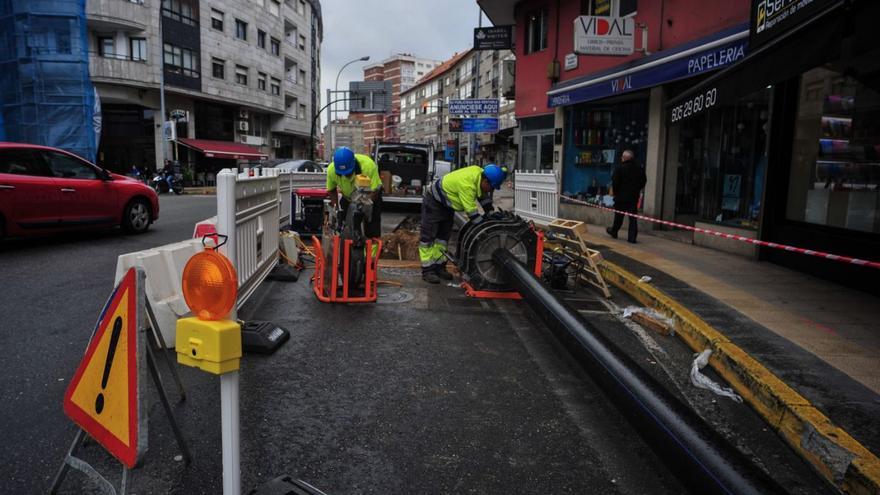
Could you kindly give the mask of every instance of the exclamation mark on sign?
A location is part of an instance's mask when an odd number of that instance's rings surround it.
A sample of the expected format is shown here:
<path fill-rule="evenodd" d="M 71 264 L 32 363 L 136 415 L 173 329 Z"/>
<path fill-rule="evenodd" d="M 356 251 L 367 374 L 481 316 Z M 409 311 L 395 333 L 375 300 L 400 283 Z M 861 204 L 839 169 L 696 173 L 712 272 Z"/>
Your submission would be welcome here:
<path fill-rule="evenodd" d="M 121 332 L 122 328 L 122 318 L 118 316 L 117 317 L 114 322 L 108 351 L 105 363 L 101 386 L 102 390 L 106 388 L 114 356 Z M 96 412 L 100 414 L 104 407 L 104 397 L 103 393 L 99 393 L 96 399 L 95 408 Z"/>

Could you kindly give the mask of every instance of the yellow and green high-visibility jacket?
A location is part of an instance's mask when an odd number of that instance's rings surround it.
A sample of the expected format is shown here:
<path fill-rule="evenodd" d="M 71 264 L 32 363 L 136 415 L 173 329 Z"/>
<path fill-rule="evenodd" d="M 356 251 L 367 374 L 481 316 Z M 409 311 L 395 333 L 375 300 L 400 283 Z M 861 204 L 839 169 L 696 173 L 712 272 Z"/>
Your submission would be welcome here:
<path fill-rule="evenodd" d="M 462 211 L 469 217 L 477 214 L 477 204 L 478 200 L 483 194 L 480 185 L 483 174 L 483 169 L 479 166 L 474 165 L 466 167 L 450 172 L 441 179 L 441 188 L 451 208 L 456 211 Z"/>
<path fill-rule="evenodd" d="M 381 182 L 378 171 L 378 166 L 369 156 L 361 154 L 355 154 L 355 159 L 359 166 L 354 173 L 347 176 L 338 175 L 335 171 L 335 165 L 332 161 L 327 169 L 326 189 L 331 193 L 335 192 L 338 187 L 344 197 L 349 199 L 356 188 L 356 184 L 355 179 L 357 174 L 365 175 L 370 178 L 371 188 L 374 191 L 381 187 Z"/>

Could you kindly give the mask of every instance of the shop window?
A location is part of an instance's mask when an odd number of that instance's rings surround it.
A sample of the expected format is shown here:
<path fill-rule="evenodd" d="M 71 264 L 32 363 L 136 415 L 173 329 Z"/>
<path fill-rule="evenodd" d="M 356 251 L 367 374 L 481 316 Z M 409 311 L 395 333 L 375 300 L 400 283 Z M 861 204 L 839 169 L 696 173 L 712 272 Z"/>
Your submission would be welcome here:
<path fill-rule="evenodd" d="M 527 22 L 526 29 L 526 42 L 525 53 L 529 54 L 544 50 L 547 46 L 547 35 L 548 21 L 546 8 L 527 13 L 526 18 Z"/>
<path fill-rule="evenodd" d="M 613 105 L 591 104 L 576 105 L 568 108 L 566 118 L 566 133 L 563 168 L 563 191 L 573 195 L 578 195 L 586 199 L 608 194 L 614 167 L 619 163 L 622 152 L 628 149 L 633 151 L 637 161 L 644 164 L 647 147 L 647 126 L 648 112 L 646 99 L 638 99 Z"/>
<path fill-rule="evenodd" d="M 803 74 L 801 78 L 786 209 L 786 217 L 790 220 L 865 232 L 880 233 L 880 89 L 875 82 L 869 85 L 829 66 L 817 68 Z"/>
<path fill-rule="evenodd" d="M 761 211 L 763 189 L 767 166 L 767 143 L 769 128 L 769 90 L 762 90 L 739 99 L 734 105 L 721 106 L 670 129 L 667 166 L 672 174 L 668 180 L 675 180 L 675 214 L 678 221 L 690 223 L 696 220 L 718 223 L 740 228 L 757 229 Z"/>

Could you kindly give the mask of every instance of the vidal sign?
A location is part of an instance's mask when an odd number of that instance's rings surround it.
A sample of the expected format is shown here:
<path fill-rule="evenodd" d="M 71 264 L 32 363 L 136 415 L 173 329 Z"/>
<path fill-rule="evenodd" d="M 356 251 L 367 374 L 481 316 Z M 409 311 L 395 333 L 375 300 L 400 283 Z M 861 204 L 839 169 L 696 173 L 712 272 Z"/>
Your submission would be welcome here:
<path fill-rule="evenodd" d="M 634 37 L 635 23 L 632 17 L 625 18 L 601 16 L 578 16 L 574 22 L 574 52 L 579 54 L 615 56 L 628 56 L 634 52 Z"/>

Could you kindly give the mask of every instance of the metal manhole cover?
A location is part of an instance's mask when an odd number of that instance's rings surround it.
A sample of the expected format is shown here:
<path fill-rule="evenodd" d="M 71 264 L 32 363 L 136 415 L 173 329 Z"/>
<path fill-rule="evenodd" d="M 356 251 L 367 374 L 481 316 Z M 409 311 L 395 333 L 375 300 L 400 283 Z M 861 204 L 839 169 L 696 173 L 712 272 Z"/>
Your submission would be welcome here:
<path fill-rule="evenodd" d="M 414 294 L 400 289 L 388 290 L 384 290 L 380 289 L 377 295 L 377 304 L 401 304 L 414 300 Z"/>

